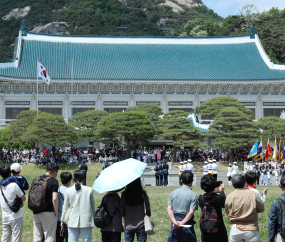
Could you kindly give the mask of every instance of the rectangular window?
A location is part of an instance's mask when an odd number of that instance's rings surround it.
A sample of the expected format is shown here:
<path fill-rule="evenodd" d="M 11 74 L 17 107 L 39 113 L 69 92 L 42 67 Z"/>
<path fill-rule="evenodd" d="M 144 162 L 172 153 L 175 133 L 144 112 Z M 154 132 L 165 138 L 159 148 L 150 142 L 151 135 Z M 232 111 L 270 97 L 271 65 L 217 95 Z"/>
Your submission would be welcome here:
<path fill-rule="evenodd" d="M 61 101 L 40 101 L 39 100 L 38 105 L 61 105 L 64 103 Z"/>
<path fill-rule="evenodd" d="M 108 113 L 121 112 L 125 111 L 127 109 L 125 108 L 105 108 L 104 110 L 108 112 Z"/>
<path fill-rule="evenodd" d="M 62 108 L 39 108 L 40 111 L 51 114 L 58 115 L 62 115 Z"/>
<path fill-rule="evenodd" d="M 285 102 L 265 102 L 264 101 L 263 106 L 285 106 Z"/>
<path fill-rule="evenodd" d="M 79 113 L 91 110 L 96 110 L 93 108 L 72 108 L 72 115 L 76 115 L 74 114 Z"/>
<path fill-rule="evenodd" d="M 93 101 L 74 101 L 73 100 L 72 105 L 95 105 L 95 102 Z"/>
<path fill-rule="evenodd" d="M 191 113 L 190 112 L 194 110 L 191 108 L 169 108 L 169 111 L 176 110 L 178 110 L 187 112 Z"/>
<path fill-rule="evenodd" d="M 7 101 L 6 100 L 5 105 L 30 105 L 30 102 L 28 101 Z"/>
<path fill-rule="evenodd" d="M 136 105 L 141 105 L 152 104 L 159 105 L 160 107 L 160 102 L 153 102 L 143 101 L 140 101 L 136 102 Z"/>
<path fill-rule="evenodd" d="M 127 106 L 128 104 L 128 102 L 126 101 L 105 101 L 104 100 L 103 105 L 110 106 Z"/>
<path fill-rule="evenodd" d="M 281 108 L 283 109 L 277 108 L 267 108 L 263 109 L 264 113 L 264 117 L 274 116 L 279 117 L 281 116 L 281 112 L 285 109 Z"/>
<path fill-rule="evenodd" d="M 16 119 L 16 116 L 22 111 L 29 110 L 29 108 L 6 108 L 6 119 Z"/>
<path fill-rule="evenodd" d="M 255 102 L 239 102 L 240 104 L 244 104 L 246 106 L 255 106 Z"/>
<path fill-rule="evenodd" d="M 192 106 L 193 104 L 193 102 L 168 102 L 168 105 L 171 106 Z"/>

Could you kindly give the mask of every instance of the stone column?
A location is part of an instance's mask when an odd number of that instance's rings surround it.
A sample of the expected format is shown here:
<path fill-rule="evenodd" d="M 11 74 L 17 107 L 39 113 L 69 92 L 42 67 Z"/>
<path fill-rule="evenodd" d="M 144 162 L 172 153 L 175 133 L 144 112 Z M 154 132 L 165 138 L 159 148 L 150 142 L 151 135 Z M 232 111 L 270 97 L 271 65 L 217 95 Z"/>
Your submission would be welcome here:
<path fill-rule="evenodd" d="M 135 102 L 134 97 L 132 94 L 129 100 L 129 107 L 135 107 L 136 106 Z"/>
<path fill-rule="evenodd" d="M 102 110 L 103 108 L 102 101 L 102 97 L 99 95 L 97 99 L 97 110 Z"/>
<path fill-rule="evenodd" d="M 31 110 L 37 110 L 37 99 L 35 93 L 32 97 L 31 102 Z"/>
<path fill-rule="evenodd" d="M 193 104 L 194 110 L 198 105 L 199 107 L 199 96 L 196 94 L 194 98 L 194 100 Z"/>
<path fill-rule="evenodd" d="M 72 116 L 72 110 L 70 109 L 69 96 L 67 95 L 65 95 L 64 104 L 63 106 L 64 108 L 63 112 L 64 111 L 63 115 L 65 120 L 69 120 L 67 119 Z"/>
<path fill-rule="evenodd" d="M 3 93 L 0 93 L 0 111 L 1 109 L 0 114 L 0 119 L 4 119 L 4 115 L 5 111 L 4 106 L 4 97 Z"/>
<path fill-rule="evenodd" d="M 163 113 L 167 113 L 168 112 L 167 107 L 168 106 L 167 103 L 167 99 L 166 95 L 164 95 L 162 101 L 162 109 Z"/>
<path fill-rule="evenodd" d="M 261 98 L 261 96 L 258 96 L 256 103 L 256 112 L 255 116 L 256 115 L 255 119 L 257 120 L 263 117 L 263 106 Z"/>

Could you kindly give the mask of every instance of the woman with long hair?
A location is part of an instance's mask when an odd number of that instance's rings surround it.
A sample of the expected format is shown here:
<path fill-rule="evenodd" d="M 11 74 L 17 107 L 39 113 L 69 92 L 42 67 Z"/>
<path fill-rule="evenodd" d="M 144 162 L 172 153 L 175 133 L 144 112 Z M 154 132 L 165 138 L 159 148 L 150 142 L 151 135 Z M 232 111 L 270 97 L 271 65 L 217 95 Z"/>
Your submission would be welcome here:
<path fill-rule="evenodd" d="M 133 242 L 136 234 L 137 238 L 137 242 L 147 242 L 147 234 L 145 231 L 144 224 L 145 210 L 146 208 L 146 215 L 151 216 L 151 212 L 149 200 L 148 196 L 146 192 L 142 187 L 140 178 L 137 179 L 130 183 L 122 194 L 121 200 L 120 207 L 121 214 L 125 225 L 125 242 Z"/>
<path fill-rule="evenodd" d="M 61 221 L 65 220 L 64 219 L 67 209 L 73 204 L 73 207 L 70 213 L 68 223 L 67 225 L 68 229 L 68 238 L 69 242 L 78 242 L 80 234 L 82 241 L 87 242 L 92 242 L 92 228 L 95 227 L 94 223 L 95 209 L 95 205 L 93 193 L 92 188 L 82 185 L 84 177 L 83 171 L 77 170 L 73 174 L 75 185 L 67 189 L 64 199 L 64 205 L 63 205 Z M 63 222 L 62 221 L 62 227 L 63 229 Z"/>

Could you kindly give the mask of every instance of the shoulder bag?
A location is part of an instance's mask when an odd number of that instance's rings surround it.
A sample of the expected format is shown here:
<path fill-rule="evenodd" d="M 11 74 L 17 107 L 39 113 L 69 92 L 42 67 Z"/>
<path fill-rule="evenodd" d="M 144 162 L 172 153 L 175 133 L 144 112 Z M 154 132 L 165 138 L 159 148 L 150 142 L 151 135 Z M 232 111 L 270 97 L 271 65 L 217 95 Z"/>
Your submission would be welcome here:
<path fill-rule="evenodd" d="M 146 215 L 146 209 L 145 200 L 144 202 L 144 211 L 145 215 L 144 220 L 145 231 L 148 235 L 152 235 L 155 234 L 155 230 L 154 228 L 155 226 L 153 222 L 150 217 Z"/>
<path fill-rule="evenodd" d="M 73 206 L 78 197 L 81 192 L 79 192 L 74 198 L 70 206 L 67 210 L 62 221 L 63 223 L 68 224 L 70 214 L 73 208 Z"/>
<path fill-rule="evenodd" d="M 12 202 L 8 202 L 8 201 L 5 196 L 2 189 L 2 186 L 0 186 L 2 195 L 5 201 L 5 202 L 13 213 L 17 213 L 20 209 L 22 202 L 21 197 L 20 199 L 17 195 L 16 197 Z"/>

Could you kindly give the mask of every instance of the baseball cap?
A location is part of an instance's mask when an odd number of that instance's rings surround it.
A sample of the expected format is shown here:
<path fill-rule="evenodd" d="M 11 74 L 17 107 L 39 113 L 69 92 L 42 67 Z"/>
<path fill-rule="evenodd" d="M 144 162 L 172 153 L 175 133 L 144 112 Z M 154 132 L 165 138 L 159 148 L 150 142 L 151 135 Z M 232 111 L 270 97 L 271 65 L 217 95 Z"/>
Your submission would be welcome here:
<path fill-rule="evenodd" d="M 14 163 L 10 166 L 12 167 L 10 168 L 12 172 L 13 170 L 17 173 L 20 172 L 22 168 L 20 165 L 21 164 L 15 163 Z"/>

